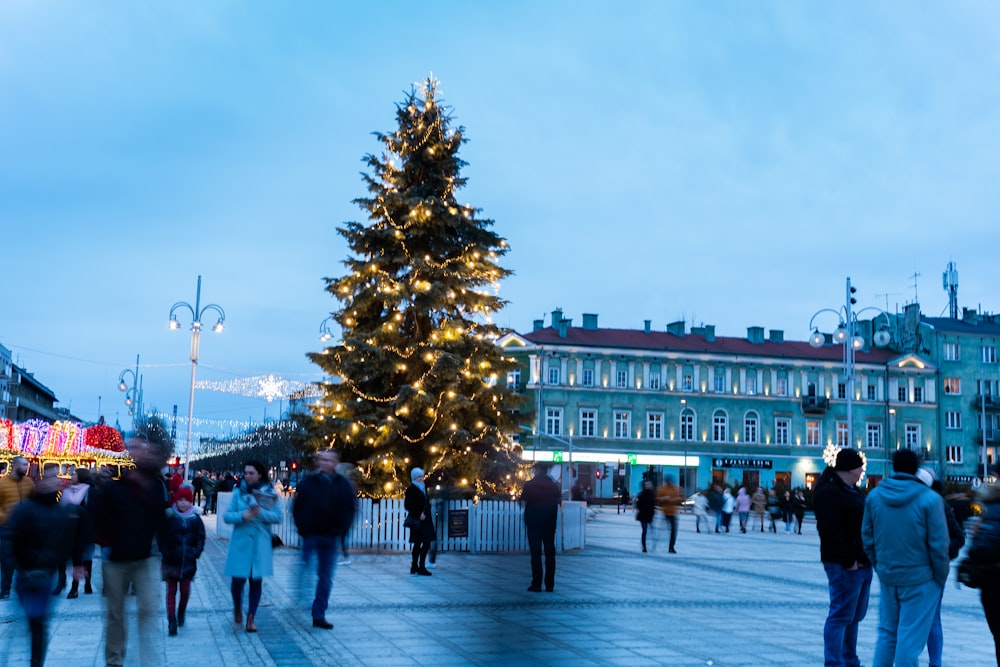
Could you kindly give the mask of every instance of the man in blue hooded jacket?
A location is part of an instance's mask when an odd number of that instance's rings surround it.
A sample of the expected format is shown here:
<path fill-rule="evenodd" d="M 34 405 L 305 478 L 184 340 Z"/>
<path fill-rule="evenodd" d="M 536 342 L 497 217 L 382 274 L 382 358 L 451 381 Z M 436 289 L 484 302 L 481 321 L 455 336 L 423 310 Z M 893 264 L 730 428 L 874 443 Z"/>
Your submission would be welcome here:
<path fill-rule="evenodd" d="M 897 450 L 893 458 L 894 475 L 882 481 L 866 498 L 862 535 L 864 548 L 880 580 L 881 592 L 878 634 L 873 667 L 915 667 L 926 643 L 941 593 L 949 572 L 949 538 L 942 498 L 922 482 L 916 475 L 919 465 L 918 455 L 912 449 Z"/>

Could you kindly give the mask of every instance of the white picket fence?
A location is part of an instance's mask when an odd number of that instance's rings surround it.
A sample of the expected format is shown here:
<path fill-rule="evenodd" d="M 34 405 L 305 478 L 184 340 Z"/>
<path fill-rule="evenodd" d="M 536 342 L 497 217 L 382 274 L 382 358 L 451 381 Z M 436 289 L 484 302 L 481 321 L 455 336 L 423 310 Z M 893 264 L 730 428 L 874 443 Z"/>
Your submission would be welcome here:
<path fill-rule="evenodd" d="M 448 501 L 432 500 L 438 551 L 481 553 L 526 552 L 528 548 L 521 504 L 513 501 L 484 501 L 454 500 Z M 408 552 L 411 548 L 403 521 L 406 515 L 402 500 L 376 500 L 363 498 L 358 500 L 358 507 L 353 525 L 347 539 L 348 549 L 353 552 L 378 553 Z M 562 502 L 557 525 L 557 550 L 566 551 L 584 549 L 586 530 L 586 503 Z M 291 513 L 292 498 L 282 497 L 279 501 L 283 520 L 272 528 L 275 532 L 286 546 L 299 547 L 299 539 Z M 219 493 L 217 503 L 219 514 L 216 531 L 220 537 L 229 538 L 233 527 L 222 520 L 231 499 L 232 493 Z"/>

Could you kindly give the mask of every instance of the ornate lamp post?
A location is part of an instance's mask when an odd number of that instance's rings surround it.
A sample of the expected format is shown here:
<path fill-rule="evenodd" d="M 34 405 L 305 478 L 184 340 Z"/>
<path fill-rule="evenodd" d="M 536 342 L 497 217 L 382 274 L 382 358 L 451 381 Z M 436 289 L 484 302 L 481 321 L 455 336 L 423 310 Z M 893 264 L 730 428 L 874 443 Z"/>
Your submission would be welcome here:
<path fill-rule="evenodd" d="M 334 335 L 328 323 L 332 323 L 333 319 L 332 316 L 327 316 L 321 323 L 319 329 L 320 334 L 319 339 L 322 342 L 326 342 L 332 339 Z"/>
<path fill-rule="evenodd" d="M 864 308 L 858 311 L 854 311 L 856 288 L 851 285 L 850 277 L 846 277 L 845 304 L 842 308 L 834 309 L 826 308 L 814 313 L 809 323 L 809 328 L 812 332 L 809 337 L 809 344 L 816 349 L 825 345 L 826 337 L 814 324 L 815 318 L 824 313 L 831 313 L 839 317 L 839 325 L 832 335 L 832 340 L 836 343 L 843 345 L 843 359 L 846 390 L 847 422 L 847 447 L 854 447 L 852 410 L 854 398 L 855 368 L 855 352 L 865 346 L 865 340 L 858 332 L 858 315 L 866 311 L 876 311 L 885 316 L 888 322 L 889 317 L 883 310 L 873 307 Z M 876 346 L 883 347 L 890 343 L 892 338 L 887 326 L 874 333 L 873 341 Z"/>
<path fill-rule="evenodd" d="M 225 313 L 221 306 L 214 304 L 201 305 L 200 301 L 201 283 L 201 278 L 199 274 L 197 283 L 196 302 L 193 308 L 189 303 L 181 301 L 174 304 L 170 309 L 168 326 L 172 329 L 180 329 L 180 324 L 176 316 L 176 310 L 186 308 L 192 314 L 191 330 L 192 334 L 190 357 L 192 363 L 191 372 L 187 434 L 185 457 L 185 479 L 189 479 L 190 473 L 190 459 L 196 370 L 199 354 L 200 334 L 202 326 L 201 317 L 208 311 L 215 311 L 219 317 L 216 323 L 211 330 L 220 334 L 224 329 Z"/>
<path fill-rule="evenodd" d="M 137 355 L 135 370 L 127 369 L 122 370 L 118 379 L 118 389 L 125 393 L 125 403 L 129 408 L 129 414 L 132 418 L 132 430 L 135 431 L 137 422 L 136 415 L 142 416 L 141 387 L 141 377 L 138 372 L 139 366 L 139 355 Z M 131 377 L 131 383 L 126 381 Z"/>

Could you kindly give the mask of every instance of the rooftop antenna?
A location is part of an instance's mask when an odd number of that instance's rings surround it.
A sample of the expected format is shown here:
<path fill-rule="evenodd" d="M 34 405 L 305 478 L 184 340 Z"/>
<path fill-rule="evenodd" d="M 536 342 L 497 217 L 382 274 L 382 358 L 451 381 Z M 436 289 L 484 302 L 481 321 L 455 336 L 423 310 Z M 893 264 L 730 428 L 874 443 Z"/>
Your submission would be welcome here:
<path fill-rule="evenodd" d="M 885 312 L 889 313 L 889 296 L 897 296 L 901 293 L 877 293 L 874 297 L 879 298 L 884 297 L 886 306 L 885 307 Z"/>
<path fill-rule="evenodd" d="M 958 303 L 957 299 L 958 287 L 958 274 L 955 262 L 951 261 L 947 264 L 947 268 L 942 277 L 943 285 L 943 289 L 948 293 L 949 303 L 949 317 L 952 319 L 958 319 Z"/>
<path fill-rule="evenodd" d="M 918 283 L 917 279 L 922 275 L 918 272 L 914 272 L 910 277 L 913 279 L 914 299 L 914 303 L 919 303 L 918 291 L 917 289 Z"/>

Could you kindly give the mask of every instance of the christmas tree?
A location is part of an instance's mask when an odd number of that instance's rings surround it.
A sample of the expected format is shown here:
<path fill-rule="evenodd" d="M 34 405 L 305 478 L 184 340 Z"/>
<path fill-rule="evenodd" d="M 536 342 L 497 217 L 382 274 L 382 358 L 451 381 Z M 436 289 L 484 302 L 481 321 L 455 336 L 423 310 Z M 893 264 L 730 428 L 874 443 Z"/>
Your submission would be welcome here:
<path fill-rule="evenodd" d="M 325 384 L 308 429 L 309 447 L 336 446 L 343 460 L 357 463 L 362 491 L 376 497 L 402 495 L 413 467 L 425 468 L 430 484 L 443 483 L 470 494 L 497 497 L 513 493 L 519 459 L 510 435 L 518 428 L 513 416 L 522 399 L 506 389 L 506 375 L 518 365 L 494 344 L 501 333 L 490 317 L 507 303 L 496 295 L 500 280 L 511 273 L 497 263 L 508 250 L 507 242 L 492 230 L 493 221 L 476 217 L 481 210 L 457 202 L 456 193 L 466 184 L 458 151 L 465 140 L 463 127 L 452 128 L 450 112 L 437 100 L 438 82 L 430 77 L 397 105 L 398 130 L 388 134 L 374 133 L 383 147 L 383 154 L 364 157 L 370 172 L 363 175 L 370 196 L 354 200 L 368 216 L 367 223 L 348 222 L 338 230 L 350 247 L 345 276 L 326 279 L 327 289 L 339 302 L 340 308 L 331 314 L 342 330 L 341 340 L 321 352 L 307 355 L 335 380 Z"/>

